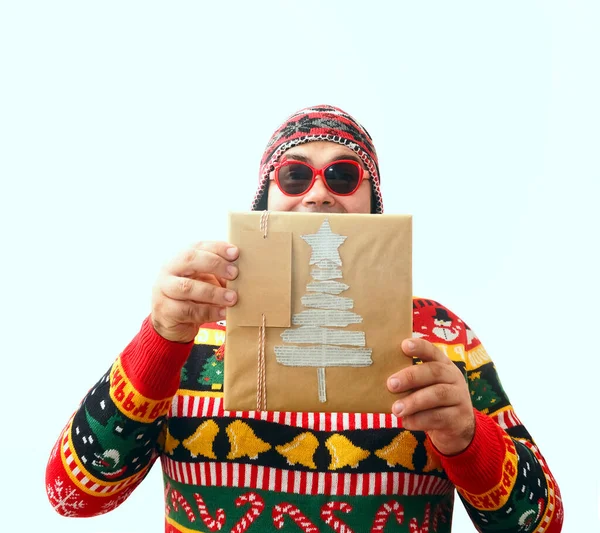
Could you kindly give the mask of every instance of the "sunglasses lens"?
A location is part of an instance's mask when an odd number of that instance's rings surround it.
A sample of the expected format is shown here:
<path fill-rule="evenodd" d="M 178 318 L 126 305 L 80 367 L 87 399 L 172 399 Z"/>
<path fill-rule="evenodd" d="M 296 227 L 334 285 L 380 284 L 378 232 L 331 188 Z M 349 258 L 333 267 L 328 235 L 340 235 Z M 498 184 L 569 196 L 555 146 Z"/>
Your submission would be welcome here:
<path fill-rule="evenodd" d="M 304 193 L 310 186 L 312 179 L 312 169 L 301 163 L 290 163 L 279 168 L 278 175 L 279 185 L 284 192 L 291 195 L 299 195 Z"/>
<path fill-rule="evenodd" d="M 341 194 L 343 195 L 352 193 L 358 185 L 360 176 L 360 171 L 357 165 L 345 162 L 338 162 L 340 163 L 335 163 L 328 167 L 325 172 L 325 178 L 329 186 L 334 193 Z"/>

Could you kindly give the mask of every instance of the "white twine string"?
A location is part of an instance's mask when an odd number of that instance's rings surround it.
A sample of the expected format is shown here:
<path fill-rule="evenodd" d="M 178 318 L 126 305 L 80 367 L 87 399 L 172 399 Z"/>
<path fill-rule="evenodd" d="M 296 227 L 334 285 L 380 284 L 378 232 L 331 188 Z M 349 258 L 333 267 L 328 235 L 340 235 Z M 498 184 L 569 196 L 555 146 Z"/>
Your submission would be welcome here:
<path fill-rule="evenodd" d="M 267 238 L 268 222 L 269 215 L 269 211 L 264 211 L 261 216 L 260 223 L 260 228 L 262 232 L 263 230 L 263 238 Z"/>
<path fill-rule="evenodd" d="M 259 328 L 257 374 L 257 410 L 262 411 L 266 410 L 266 362 L 265 358 L 266 330 L 266 322 L 265 315 L 262 313 L 262 323 Z M 267 239 L 269 211 L 264 211 L 261 216 L 260 223 L 260 229 L 263 233 L 263 238 Z"/>
<path fill-rule="evenodd" d="M 266 322 L 265 315 L 262 313 L 262 323 L 259 328 L 258 351 L 257 385 L 257 410 L 262 411 L 266 411 L 266 371 L 265 350 L 266 338 Z"/>

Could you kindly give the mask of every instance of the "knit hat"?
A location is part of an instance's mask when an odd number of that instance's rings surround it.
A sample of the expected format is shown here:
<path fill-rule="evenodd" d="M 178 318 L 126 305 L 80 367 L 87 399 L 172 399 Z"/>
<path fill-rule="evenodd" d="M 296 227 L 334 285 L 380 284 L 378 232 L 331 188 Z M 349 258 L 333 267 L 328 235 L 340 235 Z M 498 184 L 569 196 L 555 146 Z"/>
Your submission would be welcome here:
<path fill-rule="evenodd" d="M 372 213 L 383 213 L 383 203 L 380 188 L 380 180 L 377 155 L 370 134 L 354 118 L 339 108 L 327 105 L 320 105 L 303 109 L 290 116 L 275 132 L 268 143 L 261 161 L 259 175 L 259 186 L 252 204 L 252 210 L 267 210 L 267 193 L 270 173 L 285 152 L 292 147 L 314 141 L 330 141 L 346 146 L 354 151 L 361 159 L 369 172 L 372 191 Z"/>

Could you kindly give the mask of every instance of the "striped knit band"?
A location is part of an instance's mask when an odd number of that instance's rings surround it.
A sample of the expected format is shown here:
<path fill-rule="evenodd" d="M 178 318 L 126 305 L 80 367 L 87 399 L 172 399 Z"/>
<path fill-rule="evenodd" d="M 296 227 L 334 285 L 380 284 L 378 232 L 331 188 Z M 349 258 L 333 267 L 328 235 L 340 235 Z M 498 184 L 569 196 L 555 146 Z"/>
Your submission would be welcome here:
<path fill-rule="evenodd" d="M 275 132 L 268 143 L 262 158 L 259 173 L 259 186 L 252 204 L 252 210 L 265 210 L 267 206 L 267 191 L 269 180 L 269 174 L 273 171 L 276 164 L 287 150 L 298 145 L 314 141 L 329 141 L 343 145 L 353 150 L 360 158 L 369 172 L 373 195 L 372 213 L 383 213 L 383 203 L 380 188 L 380 180 L 377 155 L 370 134 L 355 119 L 341 109 L 327 105 L 320 105 L 303 109 L 290 116 Z"/>

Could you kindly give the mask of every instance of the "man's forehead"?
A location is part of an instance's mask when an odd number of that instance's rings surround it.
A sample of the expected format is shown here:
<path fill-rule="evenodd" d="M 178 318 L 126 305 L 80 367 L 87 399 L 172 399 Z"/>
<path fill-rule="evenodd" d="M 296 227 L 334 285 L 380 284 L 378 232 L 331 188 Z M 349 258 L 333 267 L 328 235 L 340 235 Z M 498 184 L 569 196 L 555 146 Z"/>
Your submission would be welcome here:
<path fill-rule="evenodd" d="M 360 162 L 360 159 L 354 151 L 347 147 L 334 142 L 326 141 L 315 141 L 292 147 L 282 154 L 283 158 L 297 157 L 303 160 L 309 160 L 315 157 L 333 159 L 338 159 L 345 156 L 349 159 L 354 159 Z"/>
<path fill-rule="evenodd" d="M 337 143 L 332 141 L 313 141 L 292 147 L 286 151 L 283 155 L 298 154 L 308 156 L 312 154 L 319 154 L 324 153 L 336 155 L 338 154 L 349 155 L 355 155 L 355 152 L 346 146 Z"/>

